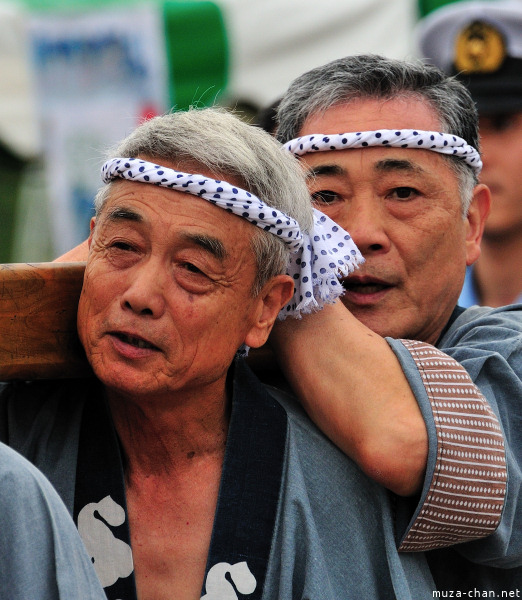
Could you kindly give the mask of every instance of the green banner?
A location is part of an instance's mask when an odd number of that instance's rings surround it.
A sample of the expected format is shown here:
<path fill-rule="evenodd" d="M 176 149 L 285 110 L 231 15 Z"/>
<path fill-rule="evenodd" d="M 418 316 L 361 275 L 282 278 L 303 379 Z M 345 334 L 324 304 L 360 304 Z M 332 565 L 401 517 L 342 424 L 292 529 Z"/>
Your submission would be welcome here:
<path fill-rule="evenodd" d="M 460 1 L 461 0 L 419 0 L 419 12 L 421 17 L 425 16 L 430 12 L 444 5 Z"/>
<path fill-rule="evenodd" d="M 229 53 L 226 30 L 220 8 L 212 1 L 167 1 L 164 5 L 164 15 L 169 73 L 170 98 L 172 106 L 178 109 L 185 109 L 192 105 L 203 106 L 213 104 L 226 87 L 228 78 Z"/>

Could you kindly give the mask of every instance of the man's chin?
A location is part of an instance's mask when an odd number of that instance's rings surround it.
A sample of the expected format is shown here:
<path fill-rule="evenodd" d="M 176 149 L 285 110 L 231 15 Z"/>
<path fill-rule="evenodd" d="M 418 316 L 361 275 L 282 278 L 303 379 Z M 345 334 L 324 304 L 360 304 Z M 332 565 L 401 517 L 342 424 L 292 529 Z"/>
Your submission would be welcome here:
<path fill-rule="evenodd" d="M 116 398 L 131 399 L 138 402 L 142 401 L 146 403 L 148 398 L 153 398 L 159 396 L 163 391 L 156 381 L 150 383 L 142 377 L 129 377 L 109 376 L 105 377 L 102 373 L 100 378 L 98 377 L 106 390 L 109 397 Z"/>
<path fill-rule="evenodd" d="M 107 390 L 110 390 L 124 395 L 135 394 L 146 387 L 147 374 L 142 372 L 133 365 L 122 364 L 118 361 L 96 360 L 95 358 L 90 361 L 93 372 L 97 378 Z"/>

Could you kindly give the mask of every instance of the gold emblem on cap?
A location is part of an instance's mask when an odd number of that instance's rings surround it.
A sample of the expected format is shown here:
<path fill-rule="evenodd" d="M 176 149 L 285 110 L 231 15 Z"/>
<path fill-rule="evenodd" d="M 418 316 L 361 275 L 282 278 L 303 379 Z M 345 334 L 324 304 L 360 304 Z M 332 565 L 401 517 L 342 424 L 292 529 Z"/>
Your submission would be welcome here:
<path fill-rule="evenodd" d="M 455 66 L 458 71 L 462 71 L 470 73 L 488 73 L 496 71 L 502 64 L 506 55 L 506 50 L 503 36 L 495 27 L 490 24 L 479 21 L 475 21 L 462 30 L 456 38 L 455 47 Z"/>

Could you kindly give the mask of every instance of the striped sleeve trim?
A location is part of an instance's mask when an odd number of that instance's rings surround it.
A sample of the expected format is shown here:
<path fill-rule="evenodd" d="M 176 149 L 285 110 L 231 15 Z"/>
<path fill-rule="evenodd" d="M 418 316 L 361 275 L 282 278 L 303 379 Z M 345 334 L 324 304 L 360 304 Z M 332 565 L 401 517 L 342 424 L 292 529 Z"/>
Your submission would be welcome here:
<path fill-rule="evenodd" d="M 400 544 L 399 551 L 425 551 L 477 539 L 491 534 L 499 525 L 506 492 L 507 474 L 503 435 L 498 420 L 485 399 L 464 368 L 456 361 L 436 348 L 426 343 L 408 340 L 401 340 L 412 356 L 419 370 L 433 411 L 437 440 L 437 453 L 434 474 L 425 502 L 413 524 Z"/>

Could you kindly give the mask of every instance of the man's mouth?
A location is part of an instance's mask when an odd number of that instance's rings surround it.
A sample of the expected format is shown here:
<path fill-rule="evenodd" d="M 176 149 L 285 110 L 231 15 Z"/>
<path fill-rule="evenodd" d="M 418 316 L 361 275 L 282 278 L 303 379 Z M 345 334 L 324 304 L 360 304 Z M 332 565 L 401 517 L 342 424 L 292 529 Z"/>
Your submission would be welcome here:
<path fill-rule="evenodd" d="M 353 293 L 369 295 L 378 293 L 388 289 L 392 287 L 391 285 L 386 283 L 374 281 L 366 281 L 354 280 L 347 278 L 342 281 L 343 288 L 348 292 L 353 292 Z"/>
<path fill-rule="evenodd" d="M 124 333 L 118 332 L 113 332 L 112 335 L 127 344 L 135 347 L 141 349 L 147 349 L 158 350 L 160 349 L 149 342 L 141 338 Z"/>

